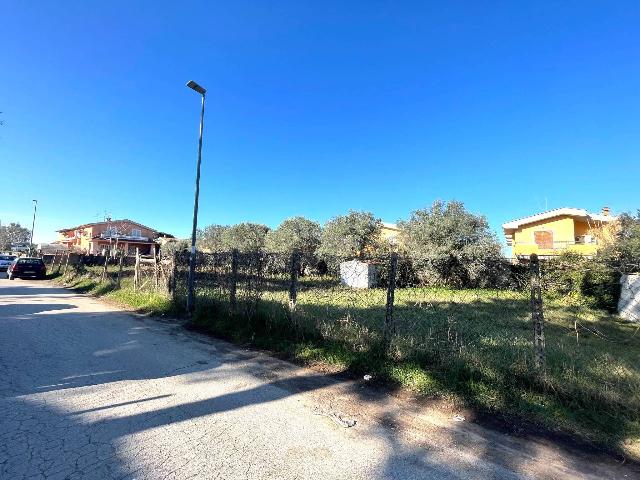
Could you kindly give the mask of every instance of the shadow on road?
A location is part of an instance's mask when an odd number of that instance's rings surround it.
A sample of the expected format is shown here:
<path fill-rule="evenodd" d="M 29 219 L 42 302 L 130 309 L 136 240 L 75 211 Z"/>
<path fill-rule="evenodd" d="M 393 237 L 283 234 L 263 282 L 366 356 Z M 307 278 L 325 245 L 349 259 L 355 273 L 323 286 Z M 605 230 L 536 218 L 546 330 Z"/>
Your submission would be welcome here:
<path fill-rule="evenodd" d="M 288 376 L 298 368 L 289 366 L 270 377 L 272 362 L 261 355 L 183 332 L 180 326 L 155 325 L 119 312 L 80 312 L 77 305 L 67 303 L 34 303 L 38 295 L 56 295 L 48 288 L 19 288 L 10 294 L 25 297 L 19 308 L 13 303 L 0 305 L 0 477 L 20 479 L 35 475 L 64 478 L 143 478 L 151 470 L 157 477 L 174 472 L 177 478 L 194 474 L 198 478 L 210 478 L 206 469 L 225 461 L 207 449 L 217 436 L 243 434 L 241 429 L 234 433 L 237 423 L 223 424 L 226 417 L 234 414 L 234 422 L 243 422 L 242 409 L 284 400 L 288 397 L 342 385 L 349 394 L 362 401 L 375 401 L 376 395 L 339 376 L 310 373 Z M 327 433 L 352 446 L 374 441 L 382 447 L 382 457 L 351 458 L 353 465 L 365 467 L 373 461 L 377 477 L 391 479 L 430 478 L 518 478 L 514 471 L 525 471 L 537 460 L 535 445 L 493 443 L 499 435 L 486 438 L 455 428 L 439 434 L 443 446 L 406 431 L 397 413 L 387 412 L 378 424 L 357 426 L 353 431 L 335 426 Z M 252 377 L 247 387 L 239 386 L 232 391 L 221 392 L 213 390 L 203 398 L 190 398 L 191 385 L 199 380 L 227 382 Z M 317 460 L 303 459 L 288 464 L 279 477 L 305 477 L 307 464 Z M 258 447 L 243 446 L 245 462 L 264 454 Z M 161 431 L 171 428 L 172 437 L 160 444 L 155 443 Z M 564 465 L 590 473 L 569 456 Z M 336 465 L 335 478 L 349 478 L 343 465 Z M 316 426 L 312 411 L 301 424 Z M 243 462 L 242 454 L 237 459 L 227 446 L 230 461 Z M 246 436 L 260 425 L 246 424 Z M 67 406 L 85 404 L 87 408 L 71 409 Z M 337 459 L 323 458 L 325 467 Z M 61 291 L 60 302 L 68 300 Z M 3 295 L 12 288 L 1 288 Z M 273 455 L 274 466 L 280 457 Z M 197 426 L 186 433 L 189 425 Z"/>

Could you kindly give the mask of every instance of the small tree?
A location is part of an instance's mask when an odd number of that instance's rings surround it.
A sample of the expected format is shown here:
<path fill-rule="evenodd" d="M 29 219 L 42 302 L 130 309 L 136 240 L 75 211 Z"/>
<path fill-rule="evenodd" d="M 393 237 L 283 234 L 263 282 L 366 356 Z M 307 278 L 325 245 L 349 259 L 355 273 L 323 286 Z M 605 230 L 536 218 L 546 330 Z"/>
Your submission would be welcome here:
<path fill-rule="evenodd" d="M 172 239 L 168 240 L 161 246 L 160 253 L 162 257 L 172 257 L 174 253 L 179 252 L 188 252 L 190 249 L 191 241 L 188 239 Z"/>
<path fill-rule="evenodd" d="M 270 256 L 270 267 L 275 271 L 288 271 L 292 254 L 295 250 L 300 253 L 299 265 L 300 273 L 304 273 L 308 267 L 317 264 L 315 256 L 315 252 L 320 242 L 321 228 L 317 222 L 312 221 L 300 216 L 290 218 L 285 220 L 274 230 L 269 231 L 266 237 L 265 249 L 269 252 L 279 254 Z"/>
<path fill-rule="evenodd" d="M 31 230 L 21 226 L 20 223 L 11 223 L 8 225 L 0 227 L 0 250 L 10 250 L 13 243 L 22 243 L 20 244 L 28 243 L 30 240 Z"/>
<path fill-rule="evenodd" d="M 269 230 L 267 226 L 259 224 L 245 222 L 228 227 L 224 230 L 221 236 L 221 244 L 222 250 L 227 251 L 237 249 L 241 252 L 252 252 L 264 250 L 266 236 Z"/>
<path fill-rule="evenodd" d="M 370 212 L 349 211 L 347 215 L 335 217 L 325 224 L 323 229 L 319 246 L 316 253 L 322 257 L 332 257 L 363 258 L 366 254 L 375 252 L 380 238 L 381 222 Z"/>
<path fill-rule="evenodd" d="M 630 273 L 634 271 L 640 271 L 640 209 L 634 214 L 624 213 L 619 216 L 617 222 L 613 223 L 609 228 L 605 228 L 603 232 L 611 232 L 603 238 L 599 238 L 599 242 L 603 243 L 603 247 L 599 253 L 599 256 L 606 261 L 617 266 L 624 273 Z"/>
<path fill-rule="evenodd" d="M 446 203 L 437 200 L 430 208 L 414 211 L 408 222 L 400 222 L 403 244 L 416 269 L 419 279 L 426 284 L 440 284 L 463 287 L 492 285 L 499 282 L 501 276 L 506 275 L 507 269 L 502 257 L 500 244 L 495 236 L 490 230 L 485 217 L 474 215 L 465 210 L 464 206 L 461 202 L 453 201 Z"/>
<path fill-rule="evenodd" d="M 267 251 L 278 253 L 285 253 L 289 254 L 296 250 L 307 256 L 313 254 L 320 244 L 321 228 L 317 222 L 312 221 L 300 216 L 284 220 L 276 229 L 268 232 L 265 243 Z"/>
<path fill-rule="evenodd" d="M 224 250 L 223 233 L 230 228 L 228 226 L 216 225 L 210 225 L 197 232 L 196 244 L 199 250 L 214 252 L 222 251 Z"/>

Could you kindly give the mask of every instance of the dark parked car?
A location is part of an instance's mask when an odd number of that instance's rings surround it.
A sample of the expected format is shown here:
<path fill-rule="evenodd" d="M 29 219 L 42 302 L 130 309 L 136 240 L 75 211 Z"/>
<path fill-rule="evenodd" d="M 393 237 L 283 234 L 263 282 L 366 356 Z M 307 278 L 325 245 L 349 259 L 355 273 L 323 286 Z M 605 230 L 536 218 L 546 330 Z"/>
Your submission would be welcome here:
<path fill-rule="evenodd" d="M 12 262 L 15 260 L 16 256 L 12 255 L 0 255 L 0 272 L 7 271 Z"/>
<path fill-rule="evenodd" d="M 38 258 L 21 257 L 15 259 L 8 269 L 8 279 L 13 280 L 16 278 L 32 278 L 43 279 L 46 274 L 46 267 L 42 259 Z"/>

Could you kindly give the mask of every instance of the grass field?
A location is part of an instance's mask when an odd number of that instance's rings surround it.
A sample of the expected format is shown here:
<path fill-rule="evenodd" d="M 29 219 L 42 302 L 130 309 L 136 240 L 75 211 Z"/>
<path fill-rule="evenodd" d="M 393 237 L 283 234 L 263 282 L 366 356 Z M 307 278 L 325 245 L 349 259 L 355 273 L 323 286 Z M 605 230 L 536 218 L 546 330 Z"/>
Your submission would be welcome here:
<path fill-rule="evenodd" d="M 279 352 L 303 362 L 330 365 L 332 369 L 372 375 L 384 383 L 410 389 L 424 396 L 443 399 L 513 423 L 525 423 L 573 436 L 599 446 L 640 458 L 640 334 L 635 327 L 609 314 L 584 307 L 573 298 L 544 298 L 547 367 L 544 377 L 535 371 L 532 361 L 532 330 L 528 294 L 524 292 L 489 290 L 456 290 L 441 288 L 408 288 L 396 290 L 394 314 L 396 329 L 390 356 L 381 355 L 380 345 L 385 314 L 386 289 L 356 290 L 344 288 L 327 278 L 301 278 L 295 313 L 289 313 L 286 278 L 275 277 L 259 285 L 239 284 L 237 311 L 230 312 L 227 289 L 211 286 L 197 289 L 198 308 L 194 320 L 198 327 L 232 340 Z M 134 292 L 129 278 L 125 279 L 120 290 L 88 278 L 73 279 L 72 286 L 113 299 L 139 310 L 160 314 L 180 310 L 165 295 L 154 291 Z"/>

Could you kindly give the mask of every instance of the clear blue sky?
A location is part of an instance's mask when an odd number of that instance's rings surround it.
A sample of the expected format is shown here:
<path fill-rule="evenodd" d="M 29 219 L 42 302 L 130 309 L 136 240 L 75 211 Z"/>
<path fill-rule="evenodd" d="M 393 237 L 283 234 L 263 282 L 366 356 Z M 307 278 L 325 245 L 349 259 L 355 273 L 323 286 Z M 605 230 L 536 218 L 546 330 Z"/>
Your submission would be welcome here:
<path fill-rule="evenodd" d="M 569 206 L 598 211 L 605 204 L 618 212 L 640 207 L 640 2 L 386 2 L 382 1 L 88 2 L 0 2 L 0 109 L 5 125 L 0 127 L 0 221 L 31 224 L 31 198 L 40 200 L 36 241 L 54 240 L 56 228 L 92 221 L 105 211 L 184 237 L 190 233 L 200 100 L 184 83 L 193 78 L 208 89 L 202 173 L 200 225 L 256 221 L 275 227 L 283 218 L 302 214 L 322 222 L 349 209 L 368 209 L 387 222 L 407 217 L 411 211 L 431 204 L 434 199 L 459 199 L 473 212 L 485 214 L 496 232 L 502 222 L 548 208 Z"/>

